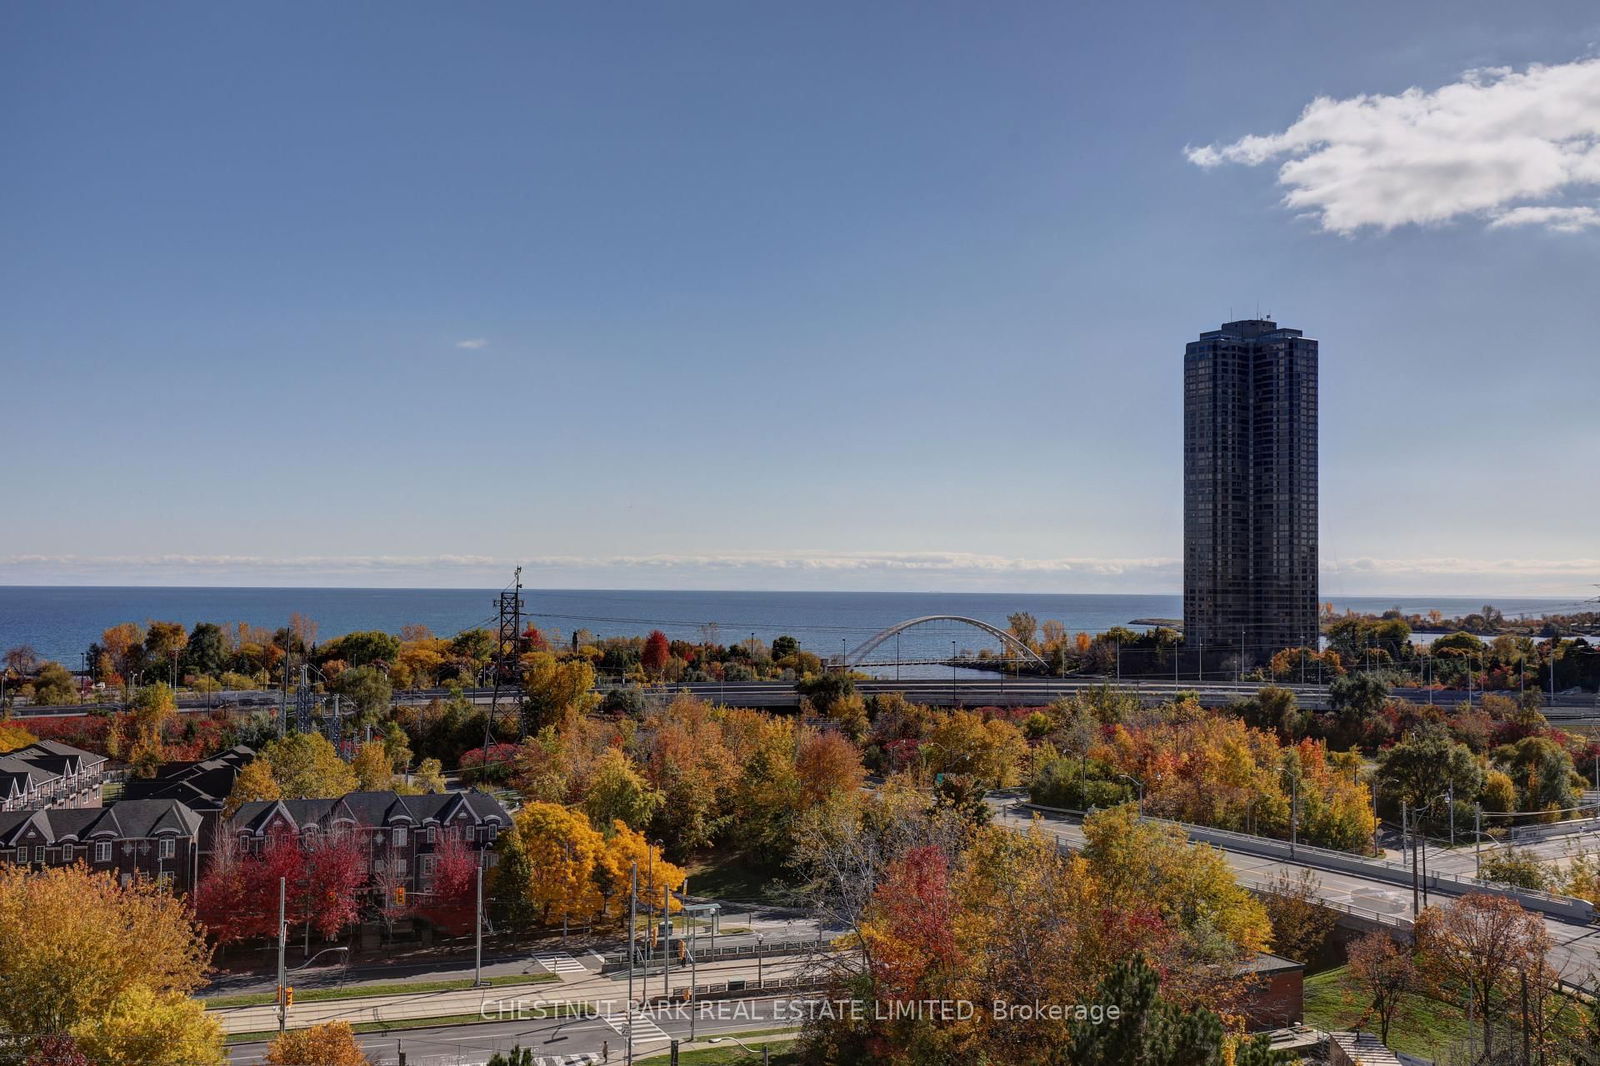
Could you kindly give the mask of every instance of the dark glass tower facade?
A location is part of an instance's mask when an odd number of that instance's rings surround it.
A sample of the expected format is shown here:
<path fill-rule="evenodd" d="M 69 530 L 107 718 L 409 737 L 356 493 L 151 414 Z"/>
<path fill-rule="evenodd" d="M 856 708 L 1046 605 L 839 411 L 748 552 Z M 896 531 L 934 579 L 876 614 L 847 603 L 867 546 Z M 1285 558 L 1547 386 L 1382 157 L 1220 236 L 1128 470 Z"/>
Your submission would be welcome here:
<path fill-rule="evenodd" d="M 1187 344 L 1184 362 L 1185 414 L 1184 443 L 1185 509 L 1184 596 L 1185 645 L 1206 653 L 1244 650 L 1245 663 L 1261 663 L 1281 648 L 1318 645 L 1318 343 L 1267 319 L 1231 321 Z"/>

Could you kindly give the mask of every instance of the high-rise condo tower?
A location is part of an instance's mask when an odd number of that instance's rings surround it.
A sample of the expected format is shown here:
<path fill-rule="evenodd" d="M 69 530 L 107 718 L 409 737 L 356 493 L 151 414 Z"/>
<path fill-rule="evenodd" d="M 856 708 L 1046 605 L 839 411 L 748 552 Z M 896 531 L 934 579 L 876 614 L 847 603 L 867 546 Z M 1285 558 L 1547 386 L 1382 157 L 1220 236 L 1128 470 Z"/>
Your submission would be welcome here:
<path fill-rule="evenodd" d="M 1232 321 L 1187 343 L 1184 361 L 1185 417 L 1184 435 L 1185 519 L 1184 582 L 1185 647 L 1215 662 L 1214 654 L 1243 654 L 1244 664 L 1260 664 L 1281 648 L 1316 646 L 1319 638 L 1318 553 L 1318 342 L 1268 319 Z"/>

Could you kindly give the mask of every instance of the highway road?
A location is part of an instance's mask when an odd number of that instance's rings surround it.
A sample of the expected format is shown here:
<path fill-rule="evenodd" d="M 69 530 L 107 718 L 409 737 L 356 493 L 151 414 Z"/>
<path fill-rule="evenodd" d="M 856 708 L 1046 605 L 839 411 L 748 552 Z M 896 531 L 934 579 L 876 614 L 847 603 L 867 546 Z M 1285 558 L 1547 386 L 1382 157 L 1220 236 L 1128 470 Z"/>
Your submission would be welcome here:
<path fill-rule="evenodd" d="M 1412 902 L 1410 890 L 1383 879 L 1321 869 L 1312 865 L 1270 858 L 1219 847 L 1240 884 L 1257 890 L 1273 883 L 1281 872 L 1297 878 L 1303 870 L 1311 870 L 1318 882 L 1321 899 L 1333 908 L 1404 931 L 1410 929 Z M 1587 982 L 1600 971 L 1600 925 L 1567 921 L 1547 916 L 1543 920 L 1552 945 L 1548 958 L 1557 975 L 1568 982 Z M 997 795 L 990 798 L 996 822 L 1022 831 L 1033 825 L 1071 848 L 1080 848 L 1085 841 L 1080 823 L 1069 817 L 1036 812 L 1020 807 L 1014 796 Z M 1431 900 L 1439 902 L 1439 893 L 1434 893 Z M 1469 853 L 1459 857 L 1470 863 Z M 1430 873 L 1434 860 L 1430 852 Z"/>
<path fill-rule="evenodd" d="M 1221 705 L 1257 693 L 1263 684 L 1146 678 L 1119 682 L 1114 677 L 1076 676 L 1057 678 L 996 676 L 988 677 L 877 679 L 856 682 L 862 694 L 900 692 L 916 702 L 946 706 L 1038 706 L 1067 695 L 1110 685 L 1137 693 L 1148 705 L 1169 700 L 1178 692 L 1194 692 L 1208 705 Z M 683 690 L 708 700 L 732 706 L 791 710 L 799 704 L 793 684 L 779 681 L 753 682 L 713 682 L 645 687 L 646 698 L 665 698 Z M 205 697 L 182 696 L 179 710 L 195 714 L 225 704 L 253 711 L 276 711 L 281 694 L 267 691 L 228 691 Z M 1552 720 L 1573 723 L 1600 723 L 1600 694 L 1584 693 L 1546 697 L 1545 715 Z M 1393 695 L 1419 703 L 1458 704 L 1467 700 L 1467 692 L 1396 689 Z M 1288 684 L 1303 708 L 1325 711 L 1329 706 L 1326 686 Z M 87 713 L 94 705 L 22 706 L 15 708 L 17 719 Z M 395 693 L 396 703 L 415 704 L 448 697 L 448 690 L 435 689 Z M 468 689 L 466 696 L 477 704 L 489 704 L 493 698 L 493 689 Z M 514 691 L 501 690 L 501 705 L 509 711 L 517 703 Z"/>

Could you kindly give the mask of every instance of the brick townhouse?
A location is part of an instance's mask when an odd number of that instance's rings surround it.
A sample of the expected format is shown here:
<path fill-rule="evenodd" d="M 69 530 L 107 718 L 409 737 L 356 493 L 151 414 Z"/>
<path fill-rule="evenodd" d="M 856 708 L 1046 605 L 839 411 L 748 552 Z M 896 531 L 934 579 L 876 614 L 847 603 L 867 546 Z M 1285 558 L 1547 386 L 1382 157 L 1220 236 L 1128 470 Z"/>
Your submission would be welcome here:
<path fill-rule="evenodd" d="M 412 892 L 425 892 L 431 887 L 435 853 L 446 839 L 459 839 L 477 851 L 489 851 L 484 864 L 493 866 L 498 856 L 490 851 L 501 833 L 512 823 L 509 813 L 495 797 L 475 790 L 423 795 L 401 795 L 391 791 L 353 793 L 334 799 L 256 801 L 242 805 L 227 826 L 243 850 L 260 852 L 272 834 L 292 833 L 304 839 L 341 831 L 359 831 L 368 852 L 369 872 L 375 876 L 386 873 Z"/>
<path fill-rule="evenodd" d="M 54 741 L 43 740 L 0 755 L 0 812 L 64 808 L 100 808 L 106 757 Z"/>
<path fill-rule="evenodd" d="M 128 800 L 104 808 L 68 807 L 0 812 L 0 861 L 37 869 L 83 863 L 92 871 L 113 873 L 124 885 L 139 877 L 167 884 L 174 892 L 187 893 L 194 885 L 199 864 L 200 816 L 176 800 Z"/>

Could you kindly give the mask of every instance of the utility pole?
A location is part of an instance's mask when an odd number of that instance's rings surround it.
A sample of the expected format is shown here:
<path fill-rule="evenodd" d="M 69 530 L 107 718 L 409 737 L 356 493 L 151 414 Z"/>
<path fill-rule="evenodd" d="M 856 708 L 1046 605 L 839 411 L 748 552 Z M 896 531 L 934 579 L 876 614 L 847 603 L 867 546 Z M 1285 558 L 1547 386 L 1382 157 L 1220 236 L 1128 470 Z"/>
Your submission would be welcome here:
<path fill-rule="evenodd" d="M 628 947 L 628 989 L 626 1043 L 626 1063 L 630 1066 L 633 1062 L 633 1041 L 632 1037 L 634 1002 L 634 975 L 637 937 L 637 924 L 638 876 L 637 861 L 631 863 L 631 880 Z"/>
<path fill-rule="evenodd" d="M 483 908 L 484 904 L 483 893 L 483 853 L 480 852 L 476 875 L 476 911 L 475 934 L 475 972 L 474 987 L 480 987 L 484 984 L 481 973 L 482 957 Z"/>
<path fill-rule="evenodd" d="M 1413 900 L 1413 918 L 1420 912 L 1420 891 L 1418 881 L 1418 872 L 1415 860 L 1415 855 L 1411 848 L 1411 841 L 1409 831 L 1407 803 L 1402 799 L 1402 849 L 1411 853 Z"/>
<path fill-rule="evenodd" d="M 668 885 L 663 883 L 663 922 L 666 934 L 663 940 L 663 996 L 670 999 L 670 943 L 672 930 L 670 910 L 670 889 Z"/>
<path fill-rule="evenodd" d="M 286 968 L 285 961 L 286 939 L 286 878 L 280 877 L 280 889 L 278 963 L 278 1029 L 280 1037 L 285 1032 L 287 1007 L 285 990 L 286 986 Z"/>
<path fill-rule="evenodd" d="M 1449 808 L 1449 830 L 1450 844 L 1453 849 L 1456 843 L 1454 817 L 1453 781 L 1447 787 L 1447 793 Z"/>
<path fill-rule="evenodd" d="M 1291 776 L 1291 828 L 1290 855 L 1292 860 L 1295 856 L 1297 841 L 1298 813 L 1298 780 L 1297 776 Z"/>
<path fill-rule="evenodd" d="M 1481 841 L 1482 835 L 1481 828 L 1482 810 L 1481 803 L 1475 805 L 1475 879 L 1481 878 Z"/>

